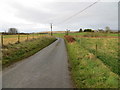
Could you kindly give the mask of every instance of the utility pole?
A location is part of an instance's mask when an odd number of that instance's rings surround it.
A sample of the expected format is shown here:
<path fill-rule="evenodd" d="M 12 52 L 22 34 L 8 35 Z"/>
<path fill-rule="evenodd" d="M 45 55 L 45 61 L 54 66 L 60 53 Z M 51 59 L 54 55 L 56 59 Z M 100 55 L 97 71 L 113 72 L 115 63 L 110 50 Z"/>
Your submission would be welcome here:
<path fill-rule="evenodd" d="M 52 23 L 50 24 L 51 30 L 51 37 L 52 35 Z"/>
<path fill-rule="evenodd" d="M 28 33 L 27 35 L 27 42 L 28 40 Z"/>
<path fill-rule="evenodd" d="M 68 35 L 68 31 L 70 30 L 66 29 L 66 35 Z"/>
<path fill-rule="evenodd" d="M 18 43 L 20 43 L 20 33 L 18 31 Z"/>

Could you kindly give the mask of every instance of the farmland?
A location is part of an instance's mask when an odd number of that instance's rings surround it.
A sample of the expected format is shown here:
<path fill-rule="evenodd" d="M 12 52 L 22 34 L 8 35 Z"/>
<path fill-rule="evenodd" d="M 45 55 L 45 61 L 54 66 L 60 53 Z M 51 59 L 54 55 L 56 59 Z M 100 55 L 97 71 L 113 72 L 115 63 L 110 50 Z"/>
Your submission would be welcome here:
<path fill-rule="evenodd" d="M 73 36 L 81 36 L 82 37 L 83 36 L 90 37 L 88 36 L 93 37 L 97 37 L 101 36 L 104 37 L 102 36 L 107 37 L 118 37 L 119 34 L 115 33 L 102 33 L 96 32 L 92 33 L 88 32 L 83 32 L 79 33 L 68 33 L 68 35 Z M 67 33 L 57 33 L 53 34 L 56 36 L 60 36 L 60 37 L 65 35 Z"/>
<path fill-rule="evenodd" d="M 112 34 L 108 35 L 108 34 L 106 35 L 111 37 L 103 37 L 102 38 L 103 34 L 100 36 L 100 34 L 86 34 L 86 36 L 84 32 L 84 34 L 81 38 L 81 35 L 77 36 L 75 35 L 77 34 L 68 34 L 72 36 L 65 36 L 67 47 L 69 59 L 70 68 L 69 66 L 71 72 L 73 81 L 74 81 L 75 87 L 82 88 L 118 88 L 119 84 L 119 76 L 120 74 L 118 70 L 118 64 L 119 66 L 118 58 L 119 60 L 118 53 L 118 47 L 119 41 L 118 43 L 118 38 L 113 37 L 118 35 L 116 34 Z M 105 36 L 105 33 L 104 35 Z"/>
<path fill-rule="evenodd" d="M 118 53 L 118 39 L 114 38 L 76 38 L 76 40 L 79 44 L 81 46 L 88 50 L 89 52 L 95 55 L 96 55 L 96 57 L 100 59 L 105 64 L 114 72 L 120 75 L 120 73 L 118 71 L 118 58 L 119 60 Z"/>
<path fill-rule="evenodd" d="M 31 34 L 25 35 L 19 34 L 21 35 L 3 35 L 3 45 L 13 44 L 18 42 L 18 38 L 19 38 L 19 42 L 21 42 L 33 39 L 38 38 L 45 36 L 49 36 L 48 35 L 40 34 Z"/>

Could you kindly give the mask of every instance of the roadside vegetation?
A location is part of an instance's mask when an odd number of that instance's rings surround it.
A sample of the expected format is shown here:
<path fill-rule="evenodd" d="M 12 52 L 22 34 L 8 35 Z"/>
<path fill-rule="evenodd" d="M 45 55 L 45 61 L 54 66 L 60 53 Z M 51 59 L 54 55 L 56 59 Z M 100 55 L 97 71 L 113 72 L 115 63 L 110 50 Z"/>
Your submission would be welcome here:
<path fill-rule="evenodd" d="M 119 45 L 118 38 L 118 34 L 110 33 L 94 33 L 82 32 L 80 33 L 69 33 L 69 35 L 65 36 L 64 35 L 66 34 L 58 34 L 58 36 L 65 38 L 68 53 L 69 61 L 69 69 L 71 72 L 71 77 L 73 81 L 76 88 L 120 88 L 119 82 L 120 80 L 120 76 L 119 67 L 120 63 L 119 62 L 118 49 Z"/>
<path fill-rule="evenodd" d="M 54 42 L 56 39 L 55 37 L 47 36 L 46 37 L 42 37 L 38 38 L 25 41 L 21 42 L 22 43 L 11 44 L 4 46 L 3 50 L 2 48 L 3 56 L 2 62 L 3 68 L 17 61 L 21 60 L 34 54 L 40 50 L 44 48 Z"/>
<path fill-rule="evenodd" d="M 118 61 L 117 52 L 117 40 L 113 39 L 112 38 L 112 42 L 110 43 L 111 40 L 102 39 L 104 40 L 104 42 L 100 40 L 96 40 L 96 38 L 92 39 L 93 40 L 86 38 L 82 38 L 82 41 L 81 38 L 75 38 L 75 40 L 69 39 L 67 39 L 72 37 L 66 37 L 65 35 L 65 37 L 67 41 L 67 46 L 69 58 L 70 68 L 69 66 L 72 76 L 72 78 L 75 84 L 75 87 L 80 88 L 117 88 L 119 87 L 118 83 L 120 78 L 118 74 L 118 64 L 117 59 Z M 99 43 L 100 46 L 98 51 L 96 56 L 95 50 L 96 42 Z M 101 46 L 101 45 L 105 44 L 109 44 L 105 47 Z M 102 52 L 106 51 L 105 52 L 105 53 Z M 111 48 L 110 47 L 111 44 Z M 99 58 L 100 57 L 102 58 Z"/>
<path fill-rule="evenodd" d="M 118 38 L 75 38 L 76 40 L 79 44 L 79 45 L 87 50 L 91 53 L 93 54 L 99 59 L 106 65 L 115 73 L 120 75 L 120 72 L 118 72 L 118 58 L 119 60 L 118 53 Z"/>

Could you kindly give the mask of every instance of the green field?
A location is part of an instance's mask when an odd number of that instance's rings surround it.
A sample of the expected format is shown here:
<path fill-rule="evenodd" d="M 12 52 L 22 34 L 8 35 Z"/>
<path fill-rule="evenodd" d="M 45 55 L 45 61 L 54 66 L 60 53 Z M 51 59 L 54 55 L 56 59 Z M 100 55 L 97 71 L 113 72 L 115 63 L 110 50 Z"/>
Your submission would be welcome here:
<path fill-rule="evenodd" d="M 116 38 L 76 38 L 76 39 L 79 44 L 79 45 L 83 47 L 91 53 L 95 55 L 96 55 L 96 57 L 100 59 L 102 62 L 103 60 L 103 63 L 109 67 L 112 71 L 120 75 L 120 72 L 118 72 L 118 58 L 119 60 L 118 53 L 118 39 Z"/>
<path fill-rule="evenodd" d="M 118 34 L 116 33 L 101 33 L 95 32 L 97 33 L 93 32 L 91 33 L 89 32 L 83 32 L 79 33 L 70 33 L 67 35 L 76 36 L 108 36 L 113 37 L 111 36 L 118 37 Z M 64 33 L 57 33 L 52 35 L 59 36 L 63 36 L 67 34 Z"/>

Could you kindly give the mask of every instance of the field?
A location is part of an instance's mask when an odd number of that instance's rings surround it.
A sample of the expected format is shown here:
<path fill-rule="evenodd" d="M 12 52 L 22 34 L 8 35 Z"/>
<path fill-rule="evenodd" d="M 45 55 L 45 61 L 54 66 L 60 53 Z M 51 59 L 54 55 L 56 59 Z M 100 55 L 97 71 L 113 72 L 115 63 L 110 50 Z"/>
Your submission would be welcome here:
<path fill-rule="evenodd" d="M 16 35 L 3 35 L 3 45 L 13 44 L 18 42 L 18 39 L 19 41 L 20 42 L 21 42 L 33 39 L 38 38 L 45 36 L 49 36 L 46 34 L 30 34 L 28 35 L 18 35 L 20 36 Z M 19 39 L 18 38 L 19 36 Z"/>
<path fill-rule="evenodd" d="M 96 32 L 92 33 L 88 32 L 83 32 L 79 33 L 70 33 L 67 35 L 74 36 L 83 36 L 90 37 L 88 36 L 93 37 L 97 37 L 101 36 L 104 37 L 102 36 L 109 37 L 118 37 L 119 34 L 115 33 L 117 34 L 113 33 L 102 33 Z M 63 36 L 67 34 L 65 33 L 56 33 L 53 35 L 58 36 Z"/>
<path fill-rule="evenodd" d="M 111 70 L 117 74 L 119 74 L 120 76 L 120 73 L 118 71 L 118 58 L 119 60 L 118 53 L 118 39 L 116 38 L 75 38 L 76 40 L 79 44 L 81 46 L 87 50 L 91 53 L 95 55 L 96 55 L 96 57 L 102 61 L 103 61 L 104 64 L 108 66 Z"/>
<path fill-rule="evenodd" d="M 39 38 L 33 39 L 26 41 L 22 41 L 21 43 L 11 44 L 6 45 L 2 50 L 3 54 L 3 57 L 2 62 L 3 68 L 17 61 L 21 60 L 34 54 L 40 50 L 47 46 L 56 40 L 56 39 L 55 37 L 47 36 L 43 36 L 45 37 L 41 37 Z"/>
<path fill-rule="evenodd" d="M 75 87 L 82 88 L 117 88 L 119 87 L 120 73 L 118 69 L 119 69 L 119 64 L 120 64 L 118 60 L 119 60 L 118 53 L 118 46 L 119 44 L 117 36 L 119 34 L 106 34 L 108 35 L 97 33 L 90 33 L 84 34 L 86 33 L 80 33 L 77 37 L 76 34 L 68 34 L 72 36 L 65 36 L 65 38 L 67 46 L 68 53 L 70 66 L 70 69 L 73 81 L 74 81 Z M 81 34 L 83 35 L 80 35 Z"/>
<path fill-rule="evenodd" d="M 119 35 L 117 34 L 109 34 L 99 33 L 100 34 L 98 35 L 98 32 L 97 35 L 95 32 L 94 34 L 92 33 L 82 32 L 84 33 L 69 33 L 69 35 L 74 36 L 78 37 L 76 36 L 103 36 L 112 37 L 116 37 Z M 7 35 L 3 35 L 3 45 L 13 44 L 18 42 L 18 35 Z M 43 36 L 48 36 L 48 34 L 31 34 L 27 35 L 19 35 L 20 36 L 19 41 L 20 42 L 26 41 L 29 40 L 36 38 L 45 37 Z M 62 37 L 66 34 L 62 33 L 62 34 L 57 33 L 52 35 L 61 37 L 62 35 Z"/>

